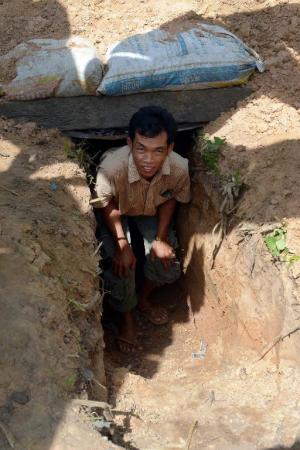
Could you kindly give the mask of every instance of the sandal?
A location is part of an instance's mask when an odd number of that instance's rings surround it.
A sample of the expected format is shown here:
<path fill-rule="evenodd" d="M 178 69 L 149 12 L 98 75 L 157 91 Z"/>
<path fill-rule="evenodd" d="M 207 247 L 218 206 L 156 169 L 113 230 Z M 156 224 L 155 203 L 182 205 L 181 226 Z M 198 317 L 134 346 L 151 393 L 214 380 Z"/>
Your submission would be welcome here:
<path fill-rule="evenodd" d="M 138 343 L 135 339 L 135 341 L 131 341 L 119 336 L 118 338 L 117 336 L 117 341 L 119 349 L 122 353 L 127 353 L 127 354 L 131 353 L 135 353 L 143 350 L 143 347 L 140 345 Z"/>
<path fill-rule="evenodd" d="M 139 313 L 149 320 L 152 324 L 157 325 L 163 325 L 167 324 L 169 320 L 167 312 L 168 311 L 164 308 L 160 307 L 156 307 L 144 309 L 144 310 L 139 307 L 138 308 Z M 163 315 L 161 314 L 165 315 L 165 318 L 161 316 Z"/>

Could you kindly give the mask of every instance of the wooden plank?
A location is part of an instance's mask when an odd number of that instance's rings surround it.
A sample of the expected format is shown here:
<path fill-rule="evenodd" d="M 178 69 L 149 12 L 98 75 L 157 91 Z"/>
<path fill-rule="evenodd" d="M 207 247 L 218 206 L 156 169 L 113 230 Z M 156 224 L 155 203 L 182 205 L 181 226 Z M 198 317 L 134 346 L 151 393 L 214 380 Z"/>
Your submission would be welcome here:
<path fill-rule="evenodd" d="M 112 128 L 122 128 L 127 127 L 130 118 L 140 107 L 148 105 L 160 105 L 172 112 L 178 123 L 207 122 L 214 120 L 223 112 L 235 106 L 238 101 L 248 96 L 253 91 L 247 87 L 234 87 L 228 88 L 191 91 L 170 91 L 146 93 L 117 97 L 91 97 L 55 98 L 30 101 L 24 101 L 0 103 L 0 115 L 9 118 L 24 122 L 34 122 L 47 128 L 55 127 L 61 130 Z"/>

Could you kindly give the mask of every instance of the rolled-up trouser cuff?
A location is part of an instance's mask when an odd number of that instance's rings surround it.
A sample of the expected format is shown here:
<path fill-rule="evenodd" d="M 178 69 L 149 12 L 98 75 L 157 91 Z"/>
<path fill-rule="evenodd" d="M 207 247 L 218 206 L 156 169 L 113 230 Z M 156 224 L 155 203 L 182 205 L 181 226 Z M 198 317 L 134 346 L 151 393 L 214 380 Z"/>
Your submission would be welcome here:
<path fill-rule="evenodd" d="M 117 299 L 110 296 L 109 296 L 107 300 L 110 305 L 114 310 L 122 313 L 124 312 L 128 312 L 135 308 L 137 304 L 137 298 L 135 294 L 134 296 L 125 298 L 120 301 Z"/>
<path fill-rule="evenodd" d="M 170 266 L 169 270 L 167 271 L 160 260 L 151 261 L 150 257 L 147 257 L 147 261 L 145 265 L 144 273 L 146 278 L 153 282 L 156 286 L 160 286 L 165 284 L 169 284 L 173 283 L 179 279 L 181 275 L 181 270 L 179 261 L 174 261 Z"/>
<path fill-rule="evenodd" d="M 104 276 L 105 288 L 110 295 L 106 298 L 111 307 L 117 311 L 122 312 L 127 312 L 131 310 L 136 307 L 137 303 L 137 298 L 135 290 L 135 276 L 133 270 L 128 277 L 120 278 L 115 275 L 111 270 L 104 271 Z"/>

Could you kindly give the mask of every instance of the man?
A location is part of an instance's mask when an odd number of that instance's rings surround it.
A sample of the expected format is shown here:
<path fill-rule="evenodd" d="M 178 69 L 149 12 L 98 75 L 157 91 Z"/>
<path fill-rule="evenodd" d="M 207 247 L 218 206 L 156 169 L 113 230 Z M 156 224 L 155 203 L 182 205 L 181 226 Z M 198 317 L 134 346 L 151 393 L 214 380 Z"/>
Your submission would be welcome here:
<path fill-rule="evenodd" d="M 136 329 L 133 312 L 135 308 L 155 325 L 167 324 L 168 318 L 166 309 L 152 305 L 148 298 L 155 287 L 176 281 L 180 275 L 180 265 L 176 258 L 175 251 L 177 243 L 172 225 L 172 221 L 177 202 L 186 203 L 190 201 L 190 184 L 187 160 L 173 152 L 176 124 L 172 115 L 163 108 L 152 106 L 142 108 L 130 119 L 127 146 L 106 152 L 100 161 L 95 188 L 98 200 L 95 206 L 100 207 L 105 226 L 100 226 L 103 244 L 104 264 L 111 261 L 111 266 L 104 271 L 104 281 L 106 292 L 109 292 L 109 301 L 111 306 L 122 314 L 122 322 L 118 338 L 120 350 L 124 352 L 132 352 L 139 348 L 136 337 Z M 134 225 L 143 238 L 145 250 L 144 280 L 140 290 L 136 294 L 135 273 L 137 260 L 132 248 L 128 222 Z"/>

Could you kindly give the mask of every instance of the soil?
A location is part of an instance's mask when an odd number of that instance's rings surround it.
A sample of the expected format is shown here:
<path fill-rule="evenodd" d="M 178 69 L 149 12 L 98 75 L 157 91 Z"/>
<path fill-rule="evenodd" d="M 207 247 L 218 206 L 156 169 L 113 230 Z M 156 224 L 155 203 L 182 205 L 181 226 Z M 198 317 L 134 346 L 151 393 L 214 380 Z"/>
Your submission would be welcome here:
<path fill-rule="evenodd" d="M 97 380 L 104 383 L 103 365 L 98 365 L 102 358 L 102 334 L 100 324 L 100 314 L 97 310 L 82 312 L 78 305 L 87 303 L 97 295 L 99 281 L 96 273 L 97 257 L 93 256 L 95 246 L 94 221 L 89 204 L 90 195 L 83 170 L 76 163 L 67 160 L 64 151 L 63 139 L 56 130 L 50 131 L 38 130 L 35 124 L 17 125 L 1 119 L 0 164 L 1 178 L 0 193 L 1 211 L 0 215 L 1 255 L 1 312 L 0 323 L 1 363 L 0 420 L 15 436 L 17 449 L 74 449 L 74 442 L 82 449 L 98 448 L 100 436 L 79 418 L 78 409 L 70 399 L 79 396 L 87 397 L 89 391 L 99 395 L 94 382 L 86 382 L 79 371 L 86 367 L 92 369 Z M 0 446 L 3 450 L 10 447 L 1 433 Z M 12 400 L 13 395 L 25 395 L 25 401 Z"/>
<path fill-rule="evenodd" d="M 185 274 L 179 285 L 156 292 L 154 300 L 167 304 L 171 318 L 167 326 L 156 328 L 140 322 L 145 353 L 131 358 L 119 354 L 108 339 L 106 359 L 110 403 L 121 413 L 115 416 L 120 432 L 119 444 L 129 448 L 156 450 L 185 448 L 191 432 L 190 449 L 260 449 L 299 448 L 299 333 L 295 332 L 258 361 L 273 342 L 298 328 L 298 309 L 300 261 L 291 266 L 273 259 L 264 244 L 261 232 L 266 224 L 287 224 L 287 249 L 300 256 L 299 193 L 300 79 L 299 2 L 271 0 L 164 1 L 54 0 L 0 2 L 1 55 L 27 39 L 39 37 L 64 38 L 74 34 L 89 38 L 103 57 L 108 45 L 132 34 L 161 27 L 171 31 L 181 29 L 199 19 L 224 25 L 243 39 L 265 59 L 267 71 L 254 76 L 248 84 L 255 90 L 250 97 L 206 127 L 208 135 L 227 137 L 220 161 L 222 183 L 238 170 L 247 189 L 230 221 L 227 234 L 211 271 L 212 233 L 222 198 L 217 177 L 204 171 L 202 165 L 193 174 L 193 201 L 179 215 L 179 233 L 183 250 Z M 91 368 L 100 383 L 104 383 L 100 318 L 97 307 L 88 312 L 80 310 L 80 303 L 87 304 L 97 291 L 94 225 L 84 171 L 66 157 L 63 140 L 55 130 L 38 130 L 34 124 L 21 125 L 1 119 L 0 161 L 1 311 L 0 323 L 1 359 L 0 420 L 16 437 L 16 449 L 45 450 L 63 449 L 82 450 L 113 448 L 113 444 L 103 440 L 91 425 L 90 415 L 82 414 L 71 400 L 75 397 L 107 398 L 97 384 L 86 382 L 81 374 L 83 368 Z M 193 353 L 199 353 L 202 341 L 209 346 L 199 359 L 193 359 Z M 6 438 L 0 432 L 0 449 L 10 448 Z M 13 73 L 6 68 L 5 77 Z"/>

